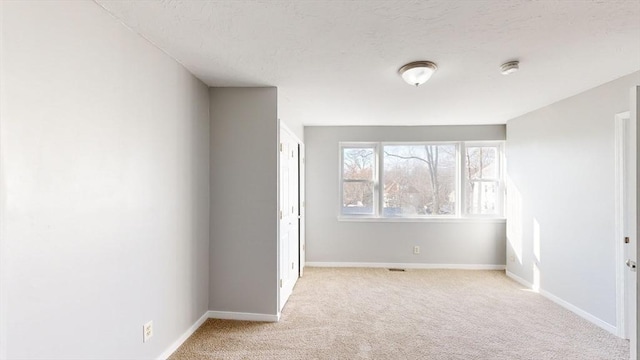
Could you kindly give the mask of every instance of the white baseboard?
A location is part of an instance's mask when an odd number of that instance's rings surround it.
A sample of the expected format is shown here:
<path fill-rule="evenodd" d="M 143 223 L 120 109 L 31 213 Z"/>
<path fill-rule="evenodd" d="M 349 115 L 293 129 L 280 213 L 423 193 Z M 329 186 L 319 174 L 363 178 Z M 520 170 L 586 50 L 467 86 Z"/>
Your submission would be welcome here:
<path fill-rule="evenodd" d="M 168 348 L 158 357 L 158 360 L 166 360 L 204 323 L 209 318 L 235 320 L 237 320 L 267 322 L 278 322 L 280 318 L 280 314 L 275 315 L 267 314 L 245 313 L 217 311 L 207 311 L 184 333 Z"/>
<path fill-rule="evenodd" d="M 379 263 L 357 262 L 306 262 L 304 266 L 311 267 L 342 267 L 365 268 L 392 268 L 415 269 L 447 269 L 470 270 L 505 270 L 505 265 L 481 264 L 438 264 L 416 263 Z"/>
<path fill-rule="evenodd" d="M 253 321 L 262 322 L 278 322 L 280 318 L 280 315 L 253 313 L 230 312 L 222 311 L 208 311 L 207 314 L 209 318 L 221 319 L 234 320 Z"/>
<path fill-rule="evenodd" d="M 533 284 L 522 278 L 507 270 L 505 270 L 505 274 L 510 278 L 524 286 L 530 289 L 533 289 Z"/>
<path fill-rule="evenodd" d="M 570 303 L 547 291 L 541 288 L 538 293 L 553 302 L 572 312 L 586 320 L 600 327 L 618 337 L 618 332 L 617 327 L 606 322 L 600 319 Z M 515 281 L 530 289 L 533 289 L 533 284 L 514 274 L 506 270 L 506 275 Z"/>
<path fill-rule="evenodd" d="M 539 293 L 557 304 L 573 312 L 583 318 L 593 323 L 606 330 L 614 335 L 618 336 L 616 327 L 598 318 L 583 310 L 552 294 L 548 292 L 543 289 L 540 289 Z"/>
<path fill-rule="evenodd" d="M 169 358 L 191 335 L 209 318 L 207 311 L 188 329 L 168 348 L 157 358 L 160 360 L 165 360 Z"/>

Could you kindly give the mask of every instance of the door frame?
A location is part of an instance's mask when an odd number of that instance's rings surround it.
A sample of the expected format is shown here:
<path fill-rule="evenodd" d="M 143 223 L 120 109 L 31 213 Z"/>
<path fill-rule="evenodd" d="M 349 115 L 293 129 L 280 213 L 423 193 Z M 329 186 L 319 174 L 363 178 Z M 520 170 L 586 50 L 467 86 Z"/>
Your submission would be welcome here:
<path fill-rule="evenodd" d="M 302 268 L 303 264 L 300 259 L 301 249 L 301 241 L 302 237 L 300 228 L 304 223 L 304 218 L 300 214 L 302 213 L 301 206 L 303 205 L 300 190 L 304 176 L 299 175 L 302 173 L 300 165 L 301 161 L 300 154 L 300 147 L 304 148 L 304 144 L 296 134 L 280 119 L 278 119 L 278 147 L 280 147 L 282 142 L 281 135 L 280 137 L 281 131 L 285 131 L 298 145 L 298 177 L 299 181 L 298 188 L 298 210 L 299 214 L 298 219 L 298 230 L 299 234 L 298 239 L 298 265 L 298 279 L 302 272 Z M 284 306 L 281 302 L 282 291 L 281 282 L 282 277 L 281 270 L 281 264 L 282 260 L 281 253 L 281 236 L 280 221 L 278 218 L 277 243 L 277 298 L 278 310 L 277 308 L 278 320 L 280 317 L 281 311 Z M 280 178 L 280 149 L 278 149 L 278 212 L 281 210 L 282 204 L 280 204 L 281 179 Z"/>
<path fill-rule="evenodd" d="M 638 153 L 638 142 L 640 142 L 640 86 L 635 85 L 630 89 L 630 117 L 636 126 L 636 174 L 632 174 L 636 180 L 636 207 L 640 206 L 640 191 L 638 191 L 638 179 L 640 179 L 640 156 Z M 638 325 L 640 322 L 637 317 L 640 312 L 640 303 L 638 300 L 640 289 L 639 281 L 640 277 L 636 275 L 636 302 L 635 306 L 636 312 L 636 337 L 630 340 L 630 359 L 637 359 L 637 357 L 640 352 L 638 348 L 640 346 L 640 342 L 637 338 L 640 333 L 638 330 Z M 636 238 L 640 233 L 640 212 L 636 209 L 635 219 L 636 221 Z M 640 246 L 636 246 L 636 259 L 640 259 Z"/>
<path fill-rule="evenodd" d="M 305 225 L 306 213 L 306 202 L 305 198 L 306 194 L 305 181 L 306 166 L 305 145 L 299 141 L 298 146 L 299 154 L 298 159 L 299 163 L 298 170 L 299 187 L 298 185 L 299 195 L 299 204 L 298 208 L 299 212 L 299 227 L 298 225 L 299 233 L 299 277 L 303 276 L 306 259 L 306 229 Z"/>
<path fill-rule="evenodd" d="M 616 278 L 616 335 L 622 338 L 627 338 L 627 333 L 626 314 L 627 310 L 626 301 L 626 291 L 627 271 L 624 256 L 625 245 L 623 240 L 625 236 L 626 208 L 626 186 L 628 183 L 629 177 L 634 175 L 629 173 L 626 165 L 626 154 L 627 148 L 632 145 L 627 143 L 627 134 L 629 130 L 630 112 L 617 113 L 614 118 L 615 124 L 615 227 L 614 242 L 615 240 Z"/>

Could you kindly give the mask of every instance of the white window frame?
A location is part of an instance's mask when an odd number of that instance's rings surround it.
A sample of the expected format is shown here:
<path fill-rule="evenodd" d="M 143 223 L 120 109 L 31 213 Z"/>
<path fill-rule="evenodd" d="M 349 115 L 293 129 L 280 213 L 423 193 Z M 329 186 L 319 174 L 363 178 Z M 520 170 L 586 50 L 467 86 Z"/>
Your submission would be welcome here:
<path fill-rule="evenodd" d="M 504 221 L 505 204 L 504 157 L 504 141 L 425 141 L 421 142 L 385 141 L 378 142 L 339 142 L 338 203 L 338 219 L 342 221 L 382 221 L 401 222 L 458 221 Z M 385 146 L 410 146 L 413 145 L 454 145 L 456 149 L 456 172 L 455 176 L 456 194 L 456 203 L 454 215 L 428 215 L 385 217 L 383 212 L 384 200 L 384 157 L 383 152 Z M 470 214 L 465 211 L 466 207 L 465 200 L 467 196 L 466 191 L 466 160 L 464 156 L 466 152 L 466 148 L 474 146 L 489 146 L 498 148 L 498 170 L 499 176 L 498 195 L 497 199 L 499 210 L 496 214 Z M 374 148 L 373 191 L 373 214 L 343 214 L 343 174 L 344 164 L 343 153 L 344 148 Z"/>
<path fill-rule="evenodd" d="M 505 193 L 504 168 L 504 141 L 469 141 L 465 142 L 461 142 L 461 150 L 460 154 L 461 158 L 460 173 L 461 171 L 461 181 L 460 183 L 461 191 L 464 195 L 461 200 L 460 207 L 465 217 L 474 218 L 503 218 L 504 216 Z M 497 181 L 498 183 L 497 197 L 498 210 L 496 214 L 474 214 L 466 212 L 467 205 L 466 200 L 468 197 L 466 182 L 468 177 L 466 163 L 466 147 L 496 147 L 498 152 L 497 154 L 498 178 L 494 179 L 487 178 L 482 180 L 489 181 Z"/>
<path fill-rule="evenodd" d="M 388 219 L 443 219 L 460 218 L 460 205 L 459 207 L 460 195 L 459 187 L 460 179 L 460 142 L 450 141 L 429 141 L 427 142 L 381 142 L 380 145 L 379 161 L 380 175 L 380 190 L 378 195 L 379 199 L 378 217 Z M 446 215 L 420 215 L 408 216 L 388 217 L 384 216 L 384 186 L 385 182 L 384 175 L 384 156 L 383 152 L 385 146 L 426 146 L 429 145 L 454 145 L 456 150 L 455 161 L 455 175 L 456 197 L 455 202 L 456 204 L 454 214 Z"/>
<path fill-rule="evenodd" d="M 338 212 L 340 217 L 347 218 L 378 218 L 378 202 L 379 200 L 377 195 L 379 186 L 379 143 L 375 142 L 339 142 L 339 175 Z M 372 206 L 373 212 L 372 214 L 343 214 L 343 201 L 344 191 L 343 187 L 344 181 L 343 177 L 344 165 L 343 149 L 348 149 L 350 148 L 354 149 L 363 148 L 373 148 L 374 153 L 372 177 L 373 192 L 372 197 L 373 202 Z"/>

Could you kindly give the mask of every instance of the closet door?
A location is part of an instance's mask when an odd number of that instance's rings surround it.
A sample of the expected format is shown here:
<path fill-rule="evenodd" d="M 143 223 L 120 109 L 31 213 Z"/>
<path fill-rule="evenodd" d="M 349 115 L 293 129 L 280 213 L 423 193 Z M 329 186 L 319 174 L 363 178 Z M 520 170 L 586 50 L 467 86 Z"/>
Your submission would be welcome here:
<path fill-rule="evenodd" d="M 285 129 L 280 129 L 280 136 L 281 141 L 280 148 L 280 259 L 279 269 L 280 275 L 280 302 L 279 306 L 281 311 L 291 294 L 299 275 L 299 184 L 298 141 Z"/>

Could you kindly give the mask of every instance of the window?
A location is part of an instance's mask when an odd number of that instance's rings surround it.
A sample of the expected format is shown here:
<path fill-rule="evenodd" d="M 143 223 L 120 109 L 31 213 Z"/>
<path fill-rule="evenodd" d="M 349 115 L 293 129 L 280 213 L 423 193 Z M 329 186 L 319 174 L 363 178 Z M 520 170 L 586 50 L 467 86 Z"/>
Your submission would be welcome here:
<path fill-rule="evenodd" d="M 356 145 L 342 147 L 341 151 L 342 174 L 341 178 L 342 206 L 341 214 L 345 215 L 371 215 L 375 214 L 375 179 L 377 178 L 376 165 L 376 147 L 369 145 Z"/>
<path fill-rule="evenodd" d="M 383 215 L 389 216 L 456 215 L 456 174 L 457 144 L 422 144 L 420 145 L 385 145 L 383 163 L 384 172 Z"/>
<path fill-rule="evenodd" d="M 502 217 L 502 174 L 501 169 L 502 147 L 500 142 L 467 143 L 463 142 L 439 142 L 435 143 L 340 143 L 341 160 L 340 185 L 340 214 L 344 217 L 389 218 L 456 218 L 472 216 L 491 217 Z"/>
<path fill-rule="evenodd" d="M 467 145 L 465 153 L 465 213 L 473 215 L 501 215 L 501 190 L 500 145 L 492 144 L 494 145 Z"/>

